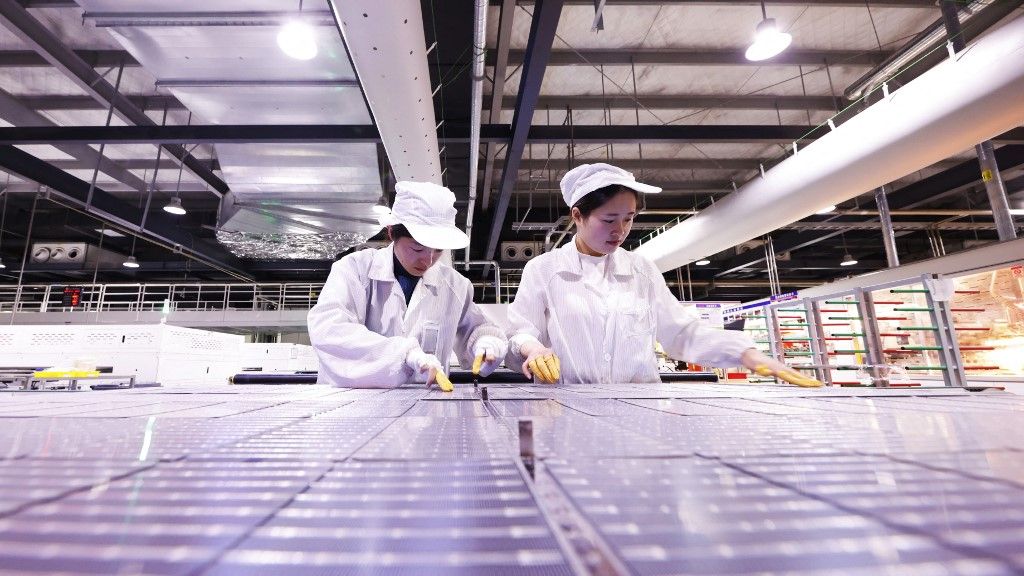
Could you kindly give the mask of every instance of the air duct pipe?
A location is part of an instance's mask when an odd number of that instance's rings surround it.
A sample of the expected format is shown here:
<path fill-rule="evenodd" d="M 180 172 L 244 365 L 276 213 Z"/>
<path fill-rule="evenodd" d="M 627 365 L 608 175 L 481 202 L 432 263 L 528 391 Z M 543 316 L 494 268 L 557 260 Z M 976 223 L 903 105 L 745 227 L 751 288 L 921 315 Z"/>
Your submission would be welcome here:
<path fill-rule="evenodd" d="M 636 251 L 654 261 L 660 270 L 667 271 L 740 244 L 811 215 L 826 206 L 838 204 L 939 161 L 1024 123 L 1024 17 L 1019 17 L 892 93 L 867 109 L 711 207 L 641 245 Z"/>
<path fill-rule="evenodd" d="M 468 206 L 466 218 L 466 233 L 471 241 L 477 189 L 483 82 L 484 78 L 485 62 L 488 0 L 476 0 L 474 12 L 474 34 L 471 101 L 470 118 L 470 134 Z M 466 262 L 465 269 L 468 269 L 471 244 L 466 246 L 464 258 Z"/>

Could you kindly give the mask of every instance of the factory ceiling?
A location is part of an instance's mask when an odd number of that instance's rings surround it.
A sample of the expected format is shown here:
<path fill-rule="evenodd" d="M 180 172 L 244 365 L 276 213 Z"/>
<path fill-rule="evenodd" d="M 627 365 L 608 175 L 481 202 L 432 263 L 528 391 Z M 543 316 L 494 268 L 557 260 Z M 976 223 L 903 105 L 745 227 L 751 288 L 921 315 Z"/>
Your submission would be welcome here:
<path fill-rule="evenodd" d="M 819 135 L 815 127 L 845 122 L 879 97 L 872 89 L 887 77 L 894 90 L 947 58 L 940 10 L 932 0 L 814 0 L 538 1 L 491 0 L 487 3 L 482 78 L 474 75 L 474 11 L 470 2 L 396 1 L 381 10 L 419 29 L 375 22 L 371 3 L 336 0 L 161 1 L 149 0 L 14 0 L 0 3 L 0 201 L 3 210 L 0 281 L 7 283 L 158 282 L 316 282 L 325 279 L 332 259 L 364 241 L 380 241 L 375 210 L 391 199 L 396 178 L 434 179 L 455 191 L 462 224 L 473 228 L 469 259 L 499 261 L 505 281 L 515 283 L 524 253 L 567 238 L 558 181 L 567 169 L 585 162 L 612 162 L 666 191 L 646 199 L 628 246 L 654 230 L 683 219 L 728 196 Z M 888 185 L 898 251 L 904 263 L 998 239 L 973 147 L 906 175 Z M 783 291 L 886 267 L 874 190 L 866 190 L 829 212 L 782 224 L 771 236 Z M 764 238 L 705 256 L 711 263 L 668 272 L 670 284 L 688 299 L 747 300 L 769 294 Z M 84 242 L 141 263 L 135 270 L 112 263 L 74 269 L 31 262 L 29 246 L 40 241 Z M 1019 1 L 958 2 L 965 40 L 972 41 L 1024 15 Z M 1012 209 L 1024 209 L 1024 128 L 1013 127 L 993 140 Z M 743 56 L 765 14 L 792 37 L 792 46 L 773 58 L 752 63 Z M 383 94 L 376 73 L 399 73 L 393 64 L 373 66 L 377 37 L 382 53 L 408 42 L 415 77 Z M 283 26 L 294 19 L 309 25 L 318 53 L 305 61 L 286 56 L 276 40 Z M 474 80 L 481 80 L 480 135 L 475 186 L 470 186 Z M 418 115 L 429 128 L 415 144 L 400 143 L 406 123 L 391 112 Z M 483 267 L 465 271 L 480 285 L 478 297 L 492 299 Z M 417 96 L 423 108 L 406 110 L 385 97 Z M 188 212 L 178 216 L 163 209 L 177 202 Z M 847 253 L 859 264 L 839 266 Z"/>

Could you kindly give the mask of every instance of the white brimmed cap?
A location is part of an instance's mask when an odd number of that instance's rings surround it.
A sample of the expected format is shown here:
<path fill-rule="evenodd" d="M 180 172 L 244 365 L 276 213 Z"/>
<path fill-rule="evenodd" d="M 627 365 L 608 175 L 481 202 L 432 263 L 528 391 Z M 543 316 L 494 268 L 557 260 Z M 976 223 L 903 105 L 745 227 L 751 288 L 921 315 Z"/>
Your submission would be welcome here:
<path fill-rule="evenodd" d="M 560 181 L 560 186 L 564 200 L 570 208 L 586 195 L 596 190 L 613 185 L 619 185 L 643 193 L 657 193 L 662 191 L 662 188 L 637 182 L 632 173 L 615 166 L 604 163 L 582 164 L 567 172 Z"/>
<path fill-rule="evenodd" d="M 402 181 L 396 184 L 396 196 L 391 213 L 382 217 L 379 222 L 384 226 L 404 225 L 415 240 L 424 246 L 434 249 L 464 249 L 470 242 L 469 237 L 455 225 L 456 211 L 454 204 L 456 199 L 454 194 L 447 188 L 433 183 Z"/>

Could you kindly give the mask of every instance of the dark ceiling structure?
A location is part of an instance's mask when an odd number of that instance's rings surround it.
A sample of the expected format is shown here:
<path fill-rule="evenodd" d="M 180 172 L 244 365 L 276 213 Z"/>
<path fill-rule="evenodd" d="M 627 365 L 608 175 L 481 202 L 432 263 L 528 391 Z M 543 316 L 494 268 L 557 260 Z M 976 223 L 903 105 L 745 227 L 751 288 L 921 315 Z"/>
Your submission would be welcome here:
<path fill-rule="evenodd" d="M 238 34 L 272 28 L 299 3 L 267 0 L 225 11 L 225 1 L 204 9 L 138 7 L 115 0 L 11 0 L 0 4 L 0 204 L 3 208 L 0 281 L 7 283 L 320 282 L 326 278 L 332 259 L 239 258 L 216 235 L 239 209 L 251 211 L 244 225 L 296 234 L 336 233 L 349 223 L 370 231 L 369 209 L 381 195 L 390 199 L 396 175 L 326 0 L 305 5 L 320 22 L 320 34 L 338 44 L 328 68 L 260 77 L 260 64 L 248 52 L 237 57 L 239 71 L 218 75 L 211 63 L 193 78 L 173 77 L 133 37 L 133 29 L 184 44 L 182 63 L 203 52 L 233 54 Z M 435 115 L 442 183 L 454 191 L 464 224 L 470 196 L 470 162 L 478 163 L 470 259 L 498 262 L 505 282 L 514 285 L 528 253 L 538 253 L 571 237 L 557 182 L 568 169 L 586 162 L 613 162 L 666 191 L 645 199 L 627 248 L 651 231 L 693 214 L 728 196 L 778 162 L 794 142 L 804 147 L 871 104 L 861 94 L 877 75 L 899 71 L 894 87 L 910 81 L 946 57 L 935 42 L 944 21 L 933 0 L 765 0 L 764 7 L 794 39 L 789 50 L 768 61 L 750 62 L 742 54 L 761 15 L 761 3 L 749 0 L 489 1 L 484 77 L 473 78 L 474 13 L 468 3 L 419 1 Z M 897 249 L 904 264 L 998 239 L 975 151 L 966 150 L 887 185 Z M 875 190 L 867 190 L 830 211 L 780 226 L 770 237 L 782 290 L 791 290 L 887 267 Z M 711 263 L 667 272 L 666 278 L 683 299 L 746 300 L 767 296 L 771 288 L 763 238 L 706 257 Z M 38 241 L 83 242 L 139 261 L 132 270 L 109 261 L 86 268 L 31 263 L 28 247 Z M 995 155 L 1014 212 L 1024 209 L 1024 128 L 1016 126 L 994 139 Z M 957 3 L 966 41 L 1024 14 L 1019 0 Z M 470 158 L 472 82 L 483 81 L 479 155 Z M 267 152 L 290 146 L 332 150 L 319 164 L 287 164 L 297 156 Z M 485 268 L 470 268 L 481 300 L 495 297 Z M 178 197 L 188 214 L 174 217 L 161 208 Z M 308 108 L 298 121 L 287 109 L 293 100 Z M 239 99 L 271 93 L 248 111 Z M 254 157 L 266 174 L 245 179 Z M 219 116 L 219 101 L 235 107 Z M 840 266 L 847 253 L 858 263 Z"/>

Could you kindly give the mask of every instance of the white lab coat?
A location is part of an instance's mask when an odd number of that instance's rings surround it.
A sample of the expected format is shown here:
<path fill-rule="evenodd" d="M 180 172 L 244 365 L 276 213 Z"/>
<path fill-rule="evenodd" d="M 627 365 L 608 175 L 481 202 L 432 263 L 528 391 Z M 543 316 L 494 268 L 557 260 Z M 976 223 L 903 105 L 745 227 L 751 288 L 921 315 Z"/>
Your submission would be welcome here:
<path fill-rule="evenodd" d="M 561 380 L 568 383 L 660 382 L 654 343 L 659 341 L 669 356 L 711 366 L 737 366 L 742 353 L 755 345 L 744 333 L 714 328 L 701 321 L 672 295 L 662 275 L 651 261 L 620 248 L 610 254 L 600 288 L 583 281 L 583 267 L 574 241 L 533 259 L 525 266 L 516 296 L 508 311 L 511 339 L 506 365 L 521 366 L 525 359 L 519 350 L 523 343 L 534 340 L 554 350 L 561 360 Z"/>
<path fill-rule="evenodd" d="M 444 262 L 435 263 L 418 281 L 407 308 L 404 294 L 394 275 L 393 245 L 382 249 L 361 251 L 348 255 L 335 263 L 316 304 L 308 313 L 309 336 L 320 362 L 319 382 L 341 387 L 392 387 L 409 382 L 425 380 L 426 375 L 415 372 L 404 363 L 407 353 L 417 346 L 446 364 L 454 349 L 464 366 L 471 366 L 473 346 L 481 336 L 490 335 L 505 339 L 505 332 L 488 320 L 473 300 L 472 284 Z"/>

